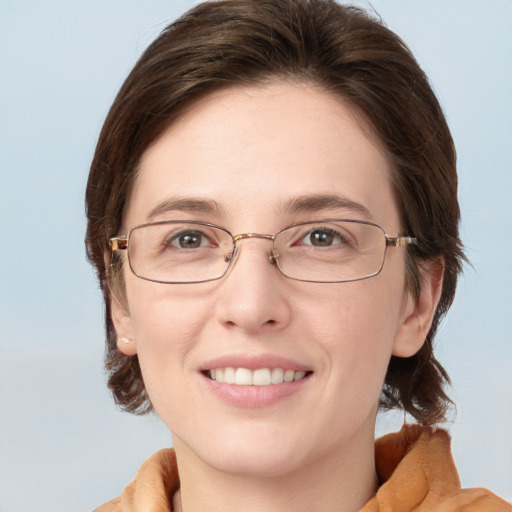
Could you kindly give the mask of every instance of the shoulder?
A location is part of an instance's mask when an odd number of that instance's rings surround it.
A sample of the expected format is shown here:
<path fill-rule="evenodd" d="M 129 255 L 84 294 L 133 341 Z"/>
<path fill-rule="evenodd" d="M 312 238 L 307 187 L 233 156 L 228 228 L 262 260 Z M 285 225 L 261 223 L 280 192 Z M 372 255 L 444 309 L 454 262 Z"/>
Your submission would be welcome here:
<path fill-rule="evenodd" d="M 158 510 L 162 512 L 171 512 L 170 502 L 174 493 L 179 487 L 179 478 L 174 450 L 170 449 L 163 449 L 153 455 L 142 464 L 134 480 L 125 487 L 121 496 L 112 500 L 97 508 L 92 512 L 134 512 L 140 510 Z"/>
<path fill-rule="evenodd" d="M 478 512 L 512 512 L 512 504 L 508 503 L 497 496 L 487 489 L 479 488 L 473 488 L 471 489 L 463 489 L 457 494 L 444 500 L 440 506 L 439 512 L 446 510 L 451 511 Z M 434 512 L 438 510 L 434 508 Z"/>
<path fill-rule="evenodd" d="M 372 510 L 427 510 L 433 512 L 512 512 L 512 506 L 486 489 L 463 489 L 450 450 L 450 438 L 446 431 L 415 425 L 407 425 L 398 433 L 388 435 L 378 440 L 375 447 L 377 473 L 381 484 L 371 505 L 377 509 L 368 508 L 368 512 Z"/>
<path fill-rule="evenodd" d="M 120 512 L 122 511 L 121 504 L 121 499 L 122 498 L 118 497 L 102 505 L 95 509 L 94 510 L 93 512 Z"/>

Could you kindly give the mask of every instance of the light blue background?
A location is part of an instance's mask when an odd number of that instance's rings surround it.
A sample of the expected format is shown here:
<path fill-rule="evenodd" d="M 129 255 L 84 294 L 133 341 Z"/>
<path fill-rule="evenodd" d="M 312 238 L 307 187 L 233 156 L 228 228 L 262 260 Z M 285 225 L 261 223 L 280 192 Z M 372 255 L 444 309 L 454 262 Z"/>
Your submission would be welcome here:
<path fill-rule="evenodd" d="M 103 342 L 101 301 L 92 272 L 85 260 L 83 241 L 85 227 L 83 197 L 88 169 L 100 127 L 111 101 L 136 58 L 166 23 L 191 6 L 193 1 L 135 0 L 40 1 L 0 0 L 0 294 L 1 308 L 0 331 L 0 511 L 84 512 L 120 493 L 147 455 L 170 443 L 170 436 L 155 418 L 138 418 L 117 412 L 106 389 L 102 369 Z M 453 380 L 452 394 L 458 405 L 458 416 L 451 427 L 455 457 L 464 486 L 485 486 L 511 500 L 512 496 L 512 171 L 510 152 L 512 144 L 512 0 L 374 0 L 373 5 L 391 28 L 403 37 L 429 75 L 445 109 L 458 148 L 463 239 L 474 268 L 467 267 L 454 305 L 438 337 L 438 352 Z M 379 433 L 397 427 L 401 420 L 393 417 L 379 422 Z"/>

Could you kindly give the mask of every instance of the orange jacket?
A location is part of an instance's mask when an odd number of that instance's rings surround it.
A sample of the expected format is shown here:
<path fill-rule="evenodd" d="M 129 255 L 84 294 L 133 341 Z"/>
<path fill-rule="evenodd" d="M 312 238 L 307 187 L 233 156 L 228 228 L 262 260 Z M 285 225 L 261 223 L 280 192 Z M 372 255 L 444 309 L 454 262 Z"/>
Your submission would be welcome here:
<path fill-rule="evenodd" d="M 446 431 L 412 425 L 403 427 L 399 433 L 387 435 L 376 441 L 375 448 L 377 473 L 381 484 L 375 496 L 363 508 L 360 512 L 512 512 L 512 506 L 485 489 L 461 489 L 459 478 L 450 451 L 450 440 Z M 142 465 L 134 481 L 126 487 L 121 496 L 98 508 L 93 512 L 171 512 L 172 495 L 180 487 L 175 455 L 173 449 L 165 449 L 156 453 Z"/>

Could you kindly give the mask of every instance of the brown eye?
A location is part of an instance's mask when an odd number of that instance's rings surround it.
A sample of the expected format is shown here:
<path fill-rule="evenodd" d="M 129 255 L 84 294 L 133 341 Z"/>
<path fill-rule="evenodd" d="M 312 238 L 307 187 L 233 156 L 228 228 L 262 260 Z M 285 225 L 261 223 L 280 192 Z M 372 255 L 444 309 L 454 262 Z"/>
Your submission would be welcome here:
<path fill-rule="evenodd" d="M 338 245 L 343 244 L 347 242 L 346 238 L 340 233 L 332 229 L 324 228 L 318 228 L 308 232 L 302 239 L 301 244 L 308 245 L 316 247 L 330 247 L 334 245 Z"/>
<path fill-rule="evenodd" d="M 211 245 L 207 237 L 202 232 L 198 231 L 183 231 L 176 234 L 170 239 L 169 244 L 177 248 L 182 249 L 196 249 L 200 247 L 209 246 Z"/>
<path fill-rule="evenodd" d="M 332 232 L 320 231 L 315 231 L 310 233 L 309 237 L 311 245 L 318 246 L 331 246 L 334 240 L 334 236 Z"/>

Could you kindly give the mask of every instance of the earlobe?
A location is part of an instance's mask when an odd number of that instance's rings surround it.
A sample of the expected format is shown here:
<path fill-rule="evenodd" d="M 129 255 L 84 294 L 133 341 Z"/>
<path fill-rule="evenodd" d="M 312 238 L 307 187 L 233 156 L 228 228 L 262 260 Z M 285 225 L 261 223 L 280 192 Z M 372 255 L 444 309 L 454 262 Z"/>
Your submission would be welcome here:
<path fill-rule="evenodd" d="M 415 297 L 411 292 L 408 292 L 406 301 L 404 305 L 401 323 L 398 327 L 393 348 L 392 355 L 405 358 L 410 357 L 419 351 L 425 341 L 431 326 L 435 312 L 441 296 L 442 290 L 444 270 L 444 261 L 438 260 L 426 263 L 421 269 L 421 291 L 419 297 Z"/>
<path fill-rule="evenodd" d="M 137 352 L 136 341 L 133 336 L 133 330 L 130 313 L 126 301 L 121 301 L 119 297 L 116 294 L 112 293 L 111 300 L 111 314 L 117 336 L 117 347 L 120 352 L 128 356 L 134 356 Z"/>

